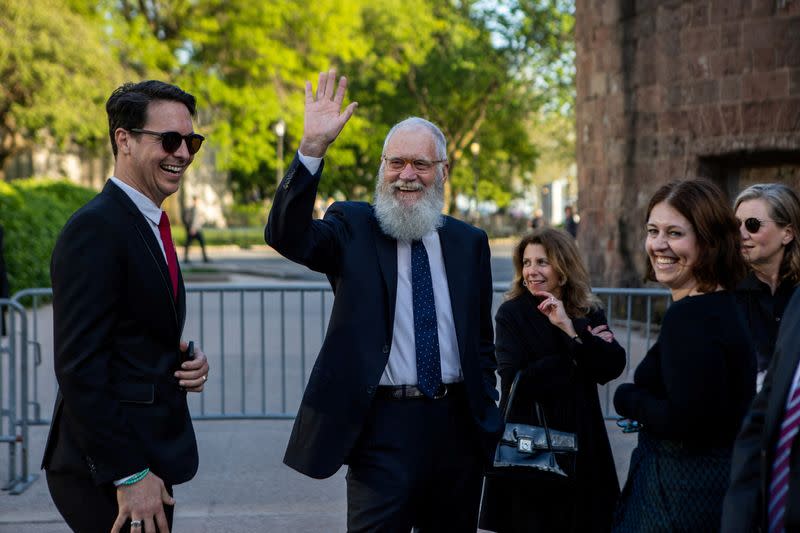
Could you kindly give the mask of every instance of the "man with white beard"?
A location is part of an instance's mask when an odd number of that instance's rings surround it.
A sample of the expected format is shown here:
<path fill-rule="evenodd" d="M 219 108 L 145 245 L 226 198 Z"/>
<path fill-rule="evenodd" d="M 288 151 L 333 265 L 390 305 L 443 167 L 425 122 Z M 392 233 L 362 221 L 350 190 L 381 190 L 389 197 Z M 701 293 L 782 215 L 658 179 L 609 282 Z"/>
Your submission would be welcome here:
<path fill-rule="evenodd" d="M 320 74 L 316 96 L 306 81 L 304 133 L 298 153 L 278 188 L 265 232 L 266 242 L 288 258 L 327 275 L 336 294 L 327 333 L 307 385 L 284 458 L 285 464 L 313 478 L 327 478 L 347 463 L 347 527 L 350 532 L 459 532 L 476 531 L 483 468 L 489 461 L 502 424 L 496 404 L 495 359 L 491 318 L 492 288 L 488 240 L 484 231 L 442 214 L 443 187 L 449 171 L 445 138 L 437 126 L 414 116 L 394 126 L 386 138 L 376 186 L 375 206 L 362 202 L 334 202 L 321 221 L 311 218 L 326 149 L 338 136 L 358 105 L 353 102 L 342 111 L 347 81 L 333 70 Z"/>

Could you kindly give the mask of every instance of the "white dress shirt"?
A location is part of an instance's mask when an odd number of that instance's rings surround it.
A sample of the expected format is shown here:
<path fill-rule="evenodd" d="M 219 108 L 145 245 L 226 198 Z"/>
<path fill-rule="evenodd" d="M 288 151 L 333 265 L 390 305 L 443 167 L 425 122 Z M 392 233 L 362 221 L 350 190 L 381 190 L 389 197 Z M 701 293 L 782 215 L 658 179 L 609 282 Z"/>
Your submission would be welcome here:
<path fill-rule="evenodd" d="M 152 200 L 142 193 L 113 175 L 110 180 L 126 193 L 143 215 L 148 222 L 160 247 L 165 260 L 167 261 L 166 255 L 160 232 L 158 227 L 161 217 L 162 211 Z"/>
<path fill-rule="evenodd" d="M 393 327 L 392 344 L 387 364 L 380 381 L 380 385 L 417 385 L 416 353 L 413 308 L 413 295 L 411 279 L 411 246 L 409 242 L 397 241 L 397 288 L 395 314 Z M 449 291 L 438 231 L 433 231 L 423 237 L 422 241 L 427 251 L 430 266 L 436 312 L 441 365 L 442 383 L 458 382 L 463 380 Z"/>
<path fill-rule="evenodd" d="M 417 385 L 417 377 L 411 277 L 411 242 L 397 241 L 397 286 L 396 303 L 391 348 L 388 361 L 380 380 L 380 385 Z M 459 382 L 463 380 L 449 290 L 438 231 L 433 231 L 421 238 L 429 258 L 437 320 L 442 379 L 443 383 Z M 312 175 L 317 172 L 323 158 L 306 156 L 298 151 L 299 160 Z"/>

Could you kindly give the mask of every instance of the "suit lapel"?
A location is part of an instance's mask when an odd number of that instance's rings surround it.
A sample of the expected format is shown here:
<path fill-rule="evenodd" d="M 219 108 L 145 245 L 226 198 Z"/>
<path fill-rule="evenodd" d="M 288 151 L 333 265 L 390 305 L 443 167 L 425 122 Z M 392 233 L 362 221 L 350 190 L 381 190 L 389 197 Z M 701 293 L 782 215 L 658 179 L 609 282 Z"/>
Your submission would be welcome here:
<path fill-rule="evenodd" d="M 169 304 L 175 324 L 179 331 L 182 320 L 179 316 L 178 307 L 185 306 L 184 298 L 178 298 L 178 306 L 174 296 L 168 268 L 161 248 L 148 221 L 125 192 L 109 180 L 104 188 L 103 192 L 108 194 L 120 203 L 131 220 L 131 224 L 138 236 L 143 241 L 148 252 L 147 256 L 153 261 L 161 279 L 161 285 L 164 290 L 164 296 L 169 300 Z M 184 291 L 181 272 L 179 267 L 179 295 Z M 141 260 L 149 260 L 146 256 Z M 185 312 L 180 312 L 182 317 Z"/>
<path fill-rule="evenodd" d="M 443 225 L 438 231 L 451 304 L 451 308 L 460 356 L 466 353 L 465 341 L 467 335 L 465 330 L 467 326 L 466 312 L 470 305 L 466 298 L 472 291 L 465 290 L 469 285 L 469 278 L 473 270 L 463 260 L 463 250 L 452 229 L 452 225 L 449 218 L 445 217 Z M 478 279 L 477 274 L 473 279 Z"/>

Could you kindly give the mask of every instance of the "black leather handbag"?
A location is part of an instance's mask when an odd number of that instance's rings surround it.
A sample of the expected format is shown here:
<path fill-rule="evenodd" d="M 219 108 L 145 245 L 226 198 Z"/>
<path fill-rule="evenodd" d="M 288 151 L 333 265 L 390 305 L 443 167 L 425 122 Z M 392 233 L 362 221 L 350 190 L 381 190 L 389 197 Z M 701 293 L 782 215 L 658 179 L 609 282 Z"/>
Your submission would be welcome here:
<path fill-rule="evenodd" d="M 570 477 L 574 475 L 575 460 L 578 448 L 577 437 L 575 433 L 552 430 L 548 427 L 541 405 L 534 403 L 539 425 L 533 425 L 509 422 L 508 418 L 521 374 L 517 372 L 510 390 L 509 398 L 504 411 L 504 432 L 497 445 L 492 468 L 487 472 L 487 476 L 498 478 L 514 478 L 537 479 L 565 482 L 571 481 Z"/>

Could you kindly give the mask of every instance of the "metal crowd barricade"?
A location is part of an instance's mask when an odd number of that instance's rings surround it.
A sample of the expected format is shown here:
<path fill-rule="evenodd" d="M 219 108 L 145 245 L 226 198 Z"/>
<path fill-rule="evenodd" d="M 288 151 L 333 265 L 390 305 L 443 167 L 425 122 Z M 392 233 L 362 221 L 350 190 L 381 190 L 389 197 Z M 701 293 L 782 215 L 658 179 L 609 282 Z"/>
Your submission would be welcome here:
<path fill-rule="evenodd" d="M 28 335 L 26 310 L 16 302 L 8 299 L 0 299 L 0 321 L 6 315 L 7 335 L 0 338 L 0 444 L 8 444 L 7 476 L 0 487 L 14 495 L 22 493 L 38 478 L 38 474 L 30 474 L 29 469 L 29 418 L 27 398 L 30 398 L 29 360 L 26 340 Z"/>
<path fill-rule="evenodd" d="M 290 419 L 294 417 L 315 359 L 323 341 L 333 302 L 331 287 L 325 282 L 218 284 L 195 283 L 187 286 L 187 315 L 183 338 L 194 341 L 207 355 L 212 370 L 203 394 L 189 394 L 190 409 L 195 420 L 268 419 Z M 32 480 L 28 473 L 27 438 L 28 425 L 49 425 L 57 389 L 53 366 L 52 308 L 49 304 L 51 289 L 28 289 L 15 294 L 12 300 L 0 300 L 10 309 L 15 341 L 3 353 L 6 375 L 0 375 L 0 393 L 7 387 L 8 393 L 0 394 L 1 414 L 0 421 L 0 443 L 9 442 L 10 463 L 21 458 L 21 468 L 13 470 L 14 490 L 23 490 Z M 626 348 L 628 363 L 621 377 L 599 388 L 604 416 L 614 418 L 612 398 L 617 385 L 630 379 L 630 374 L 654 341 L 660 318 L 670 301 L 668 290 L 597 288 L 593 291 L 601 299 L 616 339 Z M 508 283 L 494 283 L 493 315 L 508 288 Z"/>

